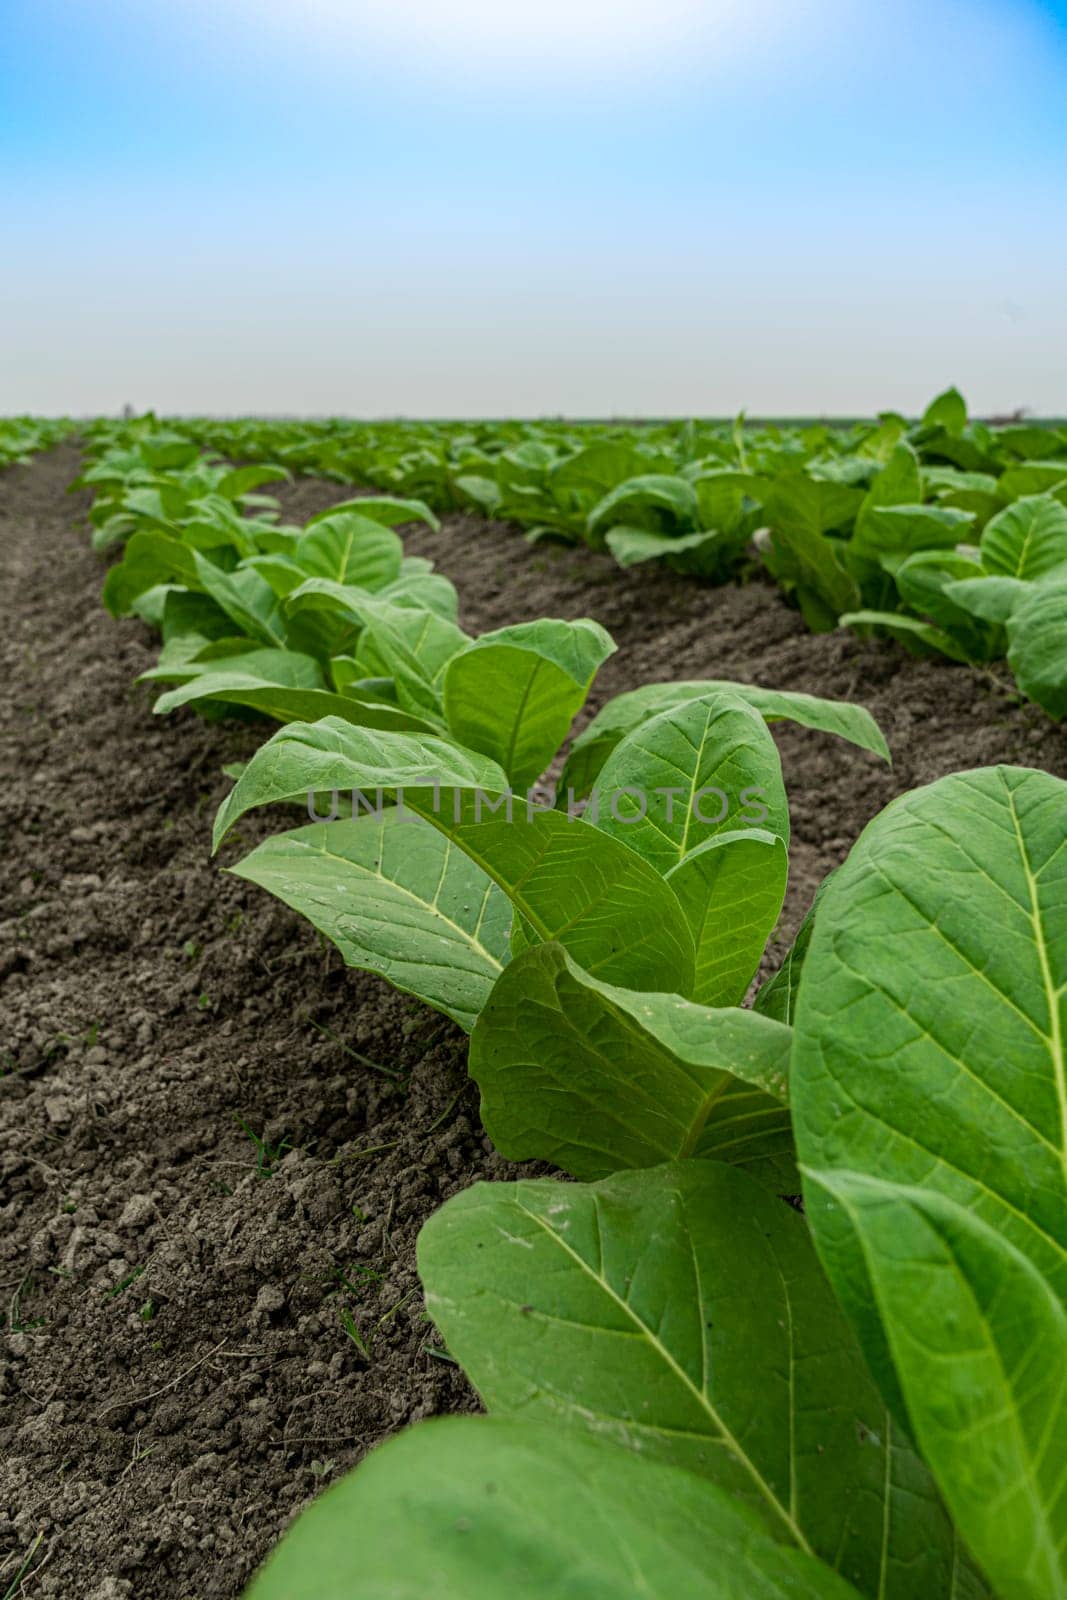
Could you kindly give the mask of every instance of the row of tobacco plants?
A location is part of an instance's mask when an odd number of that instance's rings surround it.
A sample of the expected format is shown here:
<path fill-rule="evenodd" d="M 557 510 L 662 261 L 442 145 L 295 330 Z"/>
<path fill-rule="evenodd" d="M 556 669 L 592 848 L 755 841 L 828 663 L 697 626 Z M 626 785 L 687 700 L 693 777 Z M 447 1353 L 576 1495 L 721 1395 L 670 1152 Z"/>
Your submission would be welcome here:
<path fill-rule="evenodd" d="M 72 431 L 73 424 L 65 419 L 45 419 L 28 416 L 10 418 L 0 418 L 0 470 L 16 464 L 23 465 L 28 464 L 36 453 L 51 448 Z"/>
<path fill-rule="evenodd" d="M 918 424 L 892 413 L 858 426 L 758 427 L 681 423 L 645 427 L 559 424 L 375 424 L 236 421 L 191 423 L 191 435 L 235 460 L 280 460 L 293 470 L 421 498 L 439 512 L 469 508 L 519 525 L 529 539 L 580 542 L 611 552 L 623 567 L 651 561 L 720 582 L 750 562 L 754 536 L 759 557 L 816 631 L 842 626 L 892 637 L 912 652 L 982 664 L 1007 659 L 1022 693 L 1059 718 L 1067 708 L 1067 428 L 1026 423 L 996 427 L 969 419 L 962 397 L 950 390 L 933 401 Z"/>
<path fill-rule="evenodd" d="M 555 801 L 542 785 L 613 642 L 597 622 L 535 619 L 471 638 L 458 627 L 455 589 L 429 562 L 408 557 L 397 528 L 435 513 L 417 497 L 372 493 L 289 527 L 265 489 L 290 463 L 233 466 L 146 422 L 91 429 L 94 540 L 123 547 L 103 590 L 113 613 L 136 613 L 161 630 L 157 707 L 280 723 L 237 775 L 214 825 L 217 844 L 252 807 L 301 808 L 233 870 L 307 916 L 355 967 L 377 973 L 462 1025 L 487 1133 L 506 1157 L 551 1162 L 562 1179 L 472 1185 L 424 1225 L 417 1254 L 429 1312 L 488 1413 L 427 1421 L 391 1440 L 299 1518 L 251 1587 L 255 1600 L 399 1595 L 751 1600 L 1041 1600 L 1067 1595 L 1067 1182 L 1067 784 L 1043 772 L 1002 767 L 957 774 L 903 796 L 874 821 L 821 891 L 783 967 L 743 1006 L 784 900 L 790 813 L 771 721 L 786 718 L 888 757 L 878 726 L 859 706 L 722 682 L 653 684 L 611 700 L 570 745 Z M 883 493 L 916 458 L 914 444 L 892 441 L 863 496 L 872 518 L 892 515 Z M 802 475 L 807 495 L 856 489 L 840 476 Z"/>

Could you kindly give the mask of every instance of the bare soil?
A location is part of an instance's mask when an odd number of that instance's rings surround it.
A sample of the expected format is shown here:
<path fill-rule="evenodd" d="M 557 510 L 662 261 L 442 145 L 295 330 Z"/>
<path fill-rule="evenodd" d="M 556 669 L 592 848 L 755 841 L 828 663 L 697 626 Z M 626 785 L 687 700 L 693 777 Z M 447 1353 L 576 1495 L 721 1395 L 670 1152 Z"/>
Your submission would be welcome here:
<path fill-rule="evenodd" d="M 434 1413 L 475 1404 L 424 1317 L 414 1264 L 414 1241 L 425 1215 L 469 1182 L 517 1175 L 481 1134 L 458 1029 L 367 975 L 350 973 L 311 927 L 252 886 L 227 876 L 208 858 L 209 819 L 227 787 L 221 766 L 247 755 L 270 728 L 151 716 L 151 691 L 132 682 L 154 660 L 155 642 L 137 621 L 113 622 L 98 604 L 104 564 L 88 547 L 85 497 L 64 494 L 80 460 L 69 445 L 0 476 L 0 660 L 3 669 L 0 906 L 0 1594 L 42 1533 L 22 1594 L 71 1600 L 232 1600 L 299 1507 L 397 1427 Z M 627 574 L 590 552 L 528 547 L 513 529 L 455 516 L 440 533 L 410 531 L 410 552 L 432 555 L 460 588 L 463 624 L 473 633 L 536 615 L 596 616 L 621 646 L 600 677 L 589 713 L 614 693 L 659 678 L 728 677 L 863 701 L 882 722 L 895 766 L 801 729 L 778 729 L 794 812 L 793 880 L 776 947 L 784 950 L 820 878 L 843 858 L 861 827 L 896 793 L 955 769 L 1005 760 L 1067 774 L 1067 735 L 981 674 L 838 634 L 814 637 L 762 579 L 714 590 L 653 570 Z M 298 521 L 352 491 L 306 481 L 282 490 L 284 516 Z M 277 824 L 268 817 L 243 824 L 244 846 Z"/>

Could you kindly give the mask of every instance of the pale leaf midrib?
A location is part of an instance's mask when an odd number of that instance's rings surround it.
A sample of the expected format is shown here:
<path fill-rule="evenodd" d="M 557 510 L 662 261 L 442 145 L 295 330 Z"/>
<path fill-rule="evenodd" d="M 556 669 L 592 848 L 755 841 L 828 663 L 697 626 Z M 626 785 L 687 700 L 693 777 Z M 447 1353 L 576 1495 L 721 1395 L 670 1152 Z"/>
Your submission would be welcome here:
<path fill-rule="evenodd" d="M 767 1505 L 784 1524 L 797 1545 L 808 1555 L 815 1554 L 799 1526 L 769 1485 L 756 1465 L 745 1452 L 706 1393 L 696 1386 L 668 1349 L 602 1275 L 594 1273 L 585 1260 L 554 1230 L 541 1218 L 516 1201 L 521 1213 L 537 1226 L 565 1253 L 586 1276 L 590 1277 L 625 1316 L 631 1319 L 662 1360 L 709 1418 L 739 1463 L 747 1472 Z"/>

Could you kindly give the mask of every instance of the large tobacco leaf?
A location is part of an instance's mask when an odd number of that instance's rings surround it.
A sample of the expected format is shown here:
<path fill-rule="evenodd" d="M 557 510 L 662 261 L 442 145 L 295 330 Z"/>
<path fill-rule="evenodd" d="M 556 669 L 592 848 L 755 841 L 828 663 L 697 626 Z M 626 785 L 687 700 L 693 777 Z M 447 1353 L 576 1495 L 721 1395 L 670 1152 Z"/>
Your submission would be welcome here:
<path fill-rule="evenodd" d="M 582 966 L 603 980 L 651 990 L 684 990 L 693 987 L 694 947 L 686 917 L 673 890 L 643 858 L 612 837 L 559 812 L 510 802 L 507 780 L 496 762 L 439 738 L 361 729 L 332 717 L 313 724 L 294 723 L 282 729 L 254 755 L 216 816 L 216 846 L 242 814 L 251 808 L 335 790 L 400 797 L 403 807 L 442 831 L 503 889 L 538 940 L 559 938 Z"/>
<path fill-rule="evenodd" d="M 324 718 L 314 723 L 293 723 L 281 729 L 257 750 L 219 809 L 214 825 L 213 844 L 216 849 L 238 818 L 252 808 L 272 803 L 300 801 L 310 794 L 357 789 L 366 793 L 403 788 L 412 800 L 416 791 L 433 797 L 435 780 L 450 799 L 453 790 L 480 787 L 487 795 L 502 792 L 507 783 L 499 766 L 488 758 L 462 749 L 449 740 L 432 735 L 387 734 L 356 728 L 336 718 Z"/>
<path fill-rule="evenodd" d="M 361 676 L 392 678 L 400 704 L 412 713 L 443 722 L 441 707 L 442 681 L 449 661 L 470 643 L 468 636 L 450 619 L 432 610 L 392 603 L 362 589 L 336 583 L 333 579 L 311 578 L 286 597 L 285 606 L 290 615 L 308 611 L 346 620 L 360 629 L 355 655 Z"/>
<path fill-rule="evenodd" d="M 872 610 L 861 610 L 843 613 L 839 618 L 840 626 L 876 629 L 903 644 L 911 653 L 920 655 L 943 654 L 962 663 L 971 659 L 967 647 L 943 629 L 922 619 L 907 614 Z"/>
<path fill-rule="evenodd" d="M 970 1212 L 936 1192 L 894 1185 L 848 1172 L 836 1172 L 823 1180 L 812 1172 L 805 1191 L 845 1214 L 854 1231 L 907 1405 L 909 1426 L 937 1478 L 957 1525 L 1004 1600 L 1044 1600 L 1067 1593 L 1067 1314 L 1060 1299 L 1022 1253 Z"/>
<path fill-rule="evenodd" d="M 600 1178 L 618 1170 L 687 1157 L 708 1157 L 744 1166 L 776 1193 L 798 1191 L 786 1097 L 790 1029 L 750 1011 L 700 1006 L 671 995 L 641 993 L 600 983 L 576 965 L 558 943 L 535 946 L 517 956 L 496 983 L 472 1033 L 469 1066 L 481 1092 L 481 1120 L 497 1148 L 510 1159 L 543 1159 L 582 1179 Z"/>
<path fill-rule="evenodd" d="M 460 743 L 497 760 L 517 790 L 526 790 L 546 770 L 586 697 L 596 671 L 617 646 L 598 623 L 584 619 L 575 622 L 543 619 L 486 633 L 450 659 L 443 680 L 444 713 L 449 728 Z"/>
<path fill-rule="evenodd" d="M 848 702 L 828 700 L 815 696 L 719 680 L 687 681 L 646 685 L 611 699 L 573 742 L 561 783 L 562 789 L 572 788 L 577 799 L 588 793 L 608 757 L 623 738 L 649 719 L 670 708 L 723 691 L 741 699 L 760 713 L 767 722 L 785 720 L 838 736 L 889 761 L 890 751 L 876 721 L 864 707 Z"/>
<path fill-rule="evenodd" d="M 293 546 L 292 559 L 305 576 L 331 580 L 341 585 L 376 590 L 393 581 L 400 575 L 404 547 L 398 535 L 381 523 L 352 511 L 334 511 L 310 524 Z"/>
<path fill-rule="evenodd" d="M 998 493 L 1003 500 L 1014 500 L 1046 495 L 1060 499 L 1067 490 L 1067 461 L 1030 459 L 1024 464 L 1012 466 L 1002 473 L 998 482 Z"/>
<path fill-rule="evenodd" d="M 162 715 L 185 705 L 211 702 L 248 707 L 283 723 L 332 715 L 359 724 L 386 729 L 433 732 L 428 723 L 384 699 L 355 690 L 340 695 L 327 687 L 320 665 L 312 658 L 294 650 L 264 648 L 213 659 L 195 660 L 173 668 L 162 666 L 142 675 L 142 681 L 179 678 L 185 680 L 159 697 L 152 710 Z"/>
<path fill-rule="evenodd" d="M 1067 1180 L 1063 1166 L 1067 1117 L 1067 784 L 1045 772 L 1005 767 L 953 775 L 896 800 L 871 824 L 824 892 L 807 955 L 794 1024 L 793 1101 L 801 1160 L 817 1171 L 849 1170 L 934 1190 L 967 1207 L 1030 1257 L 1061 1295 L 1067 1292 Z M 849 1250 L 849 1234 L 820 1211 L 821 1244 L 829 1259 Z"/>
<path fill-rule="evenodd" d="M 738 697 L 722 691 L 670 707 L 634 728 L 614 749 L 601 770 L 596 787 L 596 827 L 624 841 L 664 874 L 679 866 L 685 858 L 715 836 L 757 825 L 789 843 L 789 814 L 778 749 L 761 715 Z"/>
<path fill-rule="evenodd" d="M 688 481 L 676 475 L 660 474 L 644 474 L 618 484 L 589 513 L 588 528 L 595 544 L 607 528 L 617 524 L 644 527 L 653 532 L 691 532 L 698 527 L 699 505 L 695 490 Z"/>
<path fill-rule="evenodd" d="M 1021 690 L 1051 716 L 1061 718 L 1067 716 L 1067 578 L 1028 586 L 1029 591 L 1013 609 L 1007 623 L 1009 647 L 1008 659 Z"/>
<path fill-rule="evenodd" d="M 663 560 L 670 569 L 713 579 L 725 577 L 738 555 L 737 538 L 718 529 L 709 529 L 673 536 L 620 524 L 610 529 L 605 538 L 606 546 L 621 567 L 627 568 L 653 560 Z"/>
<path fill-rule="evenodd" d="M 202 588 L 194 551 L 173 534 L 160 529 L 146 529 L 134 533 L 127 542 L 122 560 L 110 569 L 104 583 L 102 595 L 104 605 L 114 617 L 129 614 L 136 599 L 146 591 L 162 583 L 178 582 L 197 591 Z"/>
<path fill-rule="evenodd" d="M 422 499 L 384 495 L 361 495 L 352 499 L 339 502 L 310 518 L 305 526 L 310 529 L 341 514 L 354 513 L 390 528 L 421 521 L 436 531 L 441 527 L 438 517 Z"/>
<path fill-rule="evenodd" d="M 512 909 L 507 897 L 491 878 L 447 837 L 418 818 L 404 818 L 394 809 L 385 809 L 380 818 L 370 814 L 311 825 L 267 839 L 231 870 L 237 875 L 261 886 L 305 917 L 338 947 L 348 965 L 378 973 L 398 989 L 417 996 L 470 1030 L 508 959 Z"/>
<path fill-rule="evenodd" d="M 286 643 L 286 627 L 277 596 L 261 575 L 249 567 L 226 571 L 195 550 L 193 554 L 197 576 L 196 587 L 211 597 L 235 624 L 240 633 L 261 642 L 264 646 L 285 648 Z"/>
<path fill-rule="evenodd" d="M 839 615 L 857 607 L 861 598 L 858 586 L 842 562 L 834 541 L 825 536 L 830 529 L 843 529 L 851 523 L 863 499 L 863 490 L 848 484 L 791 473 L 775 480 L 764 504 L 771 530 L 771 544 L 762 551 L 764 562 L 775 577 L 795 589 L 805 619 L 814 632 L 832 630 Z"/>
<path fill-rule="evenodd" d="M 739 1170 L 717 1162 L 691 1161 L 579 1185 L 540 1181 L 474 1186 L 453 1199 L 424 1226 L 418 1256 L 431 1314 L 492 1414 L 577 1428 L 634 1451 L 643 1459 L 684 1468 L 727 1490 L 760 1517 L 768 1534 L 820 1558 L 871 1600 L 950 1600 L 983 1592 L 976 1579 L 961 1583 L 959 1545 L 930 1475 L 887 1411 L 816 1259 L 802 1217 Z"/>
<path fill-rule="evenodd" d="M 919 458 L 910 444 L 901 440 L 893 446 L 872 483 L 860 507 L 856 521 L 856 531 L 860 531 L 868 514 L 876 508 L 919 503 L 922 498 L 922 484 Z"/>
<path fill-rule="evenodd" d="M 1034 580 L 1044 577 L 1060 568 L 1067 569 L 1067 508 L 1051 495 L 1022 497 L 1001 512 L 986 525 L 981 538 L 982 561 L 989 572 L 1023 580 Z"/>
<path fill-rule="evenodd" d="M 302 1514 L 248 1591 L 248 1600 L 511 1600 L 718 1600 L 855 1600 L 857 1591 L 809 1556 L 776 1542 L 747 1510 L 704 1479 L 569 1430 L 499 1418 L 454 1418 L 435 1420 L 402 1433 L 372 1453 L 358 1470 L 329 1490 Z"/>
<path fill-rule="evenodd" d="M 967 1539 L 1006 1595 L 1067 1593 L 1065 1569 L 1040 1565 L 1067 1545 L 1061 1409 L 1067 1374 L 1061 1314 L 1067 1287 L 1067 784 L 1043 772 L 999 767 L 955 775 L 897 800 L 871 825 L 824 893 L 806 958 L 795 1017 L 792 1099 L 810 1218 L 821 1255 L 891 1406 L 915 1429 Z M 1007 1584 L 997 1549 L 1034 1551 L 1039 1571 L 1056 1573 L 1052 1588 L 1022 1571 Z M 872 1184 L 908 1192 L 880 1196 Z"/>
<path fill-rule="evenodd" d="M 744 998 L 781 912 L 788 879 L 788 855 L 783 839 L 762 829 L 749 829 L 717 834 L 696 847 L 665 875 L 689 922 L 694 941 L 695 959 L 694 981 L 687 997 L 709 1006 L 738 1006 Z"/>
<path fill-rule="evenodd" d="M 852 544 L 857 553 L 870 559 L 901 558 L 918 551 L 939 548 L 953 548 L 962 541 L 973 520 L 971 513 L 948 507 L 894 504 L 870 508 L 860 520 Z"/>
<path fill-rule="evenodd" d="M 990 659 L 1002 653 L 1002 635 L 973 615 L 950 591 L 953 585 L 983 579 L 983 569 L 973 556 L 961 554 L 954 550 L 922 551 L 910 557 L 895 571 L 894 579 L 901 598 L 918 616 L 928 619 L 960 645 L 967 659 L 979 661 Z"/>

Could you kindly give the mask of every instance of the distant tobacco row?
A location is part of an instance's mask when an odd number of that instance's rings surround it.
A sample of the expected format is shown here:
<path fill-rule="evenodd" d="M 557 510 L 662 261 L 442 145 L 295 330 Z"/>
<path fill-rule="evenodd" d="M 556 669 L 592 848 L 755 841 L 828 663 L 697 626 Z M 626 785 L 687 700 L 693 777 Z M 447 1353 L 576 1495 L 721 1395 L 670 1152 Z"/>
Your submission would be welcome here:
<path fill-rule="evenodd" d="M 583 543 L 611 553 L 625 568 L 651 561 L 719 583 L 761 561 L 817 632 L 845 625 L 864 635 L 887 634 L 915 654 L 942 654 L 961 662 L 992 663 L 1006 657 L 1022 693 L 1058 719 L 1067 711 L 1067 428 L 1027 423 L 996 427 L 969 419 L 962 397 L 952 389 L 933 401 L 918 424 L 890 412 L 857 426 L 752 427 L 688 423 L 647 427 L 549 424 L 404 424 L 197 422 L 191 435 L 237 460 L 278 459 L 294 470 L 423 498 L 439 512 L 468 508 L 521 526 L 529 539 Z"/>
<path fill-rule="evenodd" d="M 28 464 L 34 454 L 52 447 L 72 431 L 74 425 L 65 419 L 43 419 L 24 416 L 13 418 L 0 418 L 0 470 L 16 464 Z"/>
<path fill-rule="evenodd" d="M 240 770 L 215 822 L 216 847 L 250 810 L 356 790 L 384 805 L 272 835 L 232 869 L 306 915 L 355 967 L 379 973 L 464 1027 L 487 1135 L 507 1158 L 550 1161 L 569 1180 L 475 1185 L 445 1205 L 422 1230 L 418 1258 L 429 1312 L 490 1413 L 423 1423 L 390 1442 L 301 1516 L 250 1589 L 256 1600 L 342 1600 L 398 1593 L 462 1600 L 547 1596 L 846 1600 L 1042 1600 L 1065 1593 L 1067 1414 L 1067 1058 L 1067 785 L 1043 772 L 1001 767 L 956 775 L 902 797 L 876 819 L 820 893 L 780 971 L 745 1002 L 782 905 L 788 871 L 789 803 L 770 723 L 786 718 L 888 760 L 884 737 L 863 707 L 722 681 L 652 684 L 610 701 L 569 745 L 570 728 L 614 642 L 596 622 L 537 619 L 471 638 L 457 626 L 455 589 L 430 563 L 406 557 L 397 527 L 435 514 L 411 495 L 369 495 L 290 528 L 261 490 L 292 461 L 232 469 L 149 420 L 93 428 L 94 539 L 125 546 L 104 587 L 112 611 L 138 614 L 162 630 L 157 709 L 273 719 L 281 725 Z M 810 450 L 793 461 L 803 498 L 859 491 L 866 539 L 899 502 L 879 498 L 919 454 L 885 420 L 829 471 Z M 558 792 L 629 794 L 630 808 L 537 808 L 521 827 L 483 804 L 542 783 L 567 746 Z M 692 805 L 693 795 L 760 793 L 759 825 Z M 831 549 L 837 574 L 849 544 L 818 530 L 795 545 L 775 531 L 775 551 Z M 820 553 L 791 580 L 808 607 L 823 573 Z M 755 473 L 767 441 L 727 435 Z M 923 427 L 951 433 L 951 402 Z M 663 448 L 658 429 L 632 448 Z"/>

